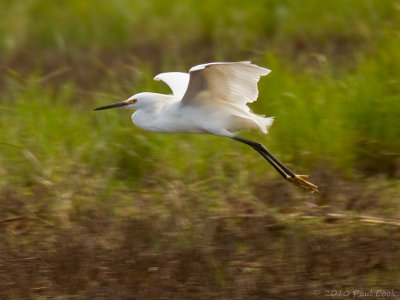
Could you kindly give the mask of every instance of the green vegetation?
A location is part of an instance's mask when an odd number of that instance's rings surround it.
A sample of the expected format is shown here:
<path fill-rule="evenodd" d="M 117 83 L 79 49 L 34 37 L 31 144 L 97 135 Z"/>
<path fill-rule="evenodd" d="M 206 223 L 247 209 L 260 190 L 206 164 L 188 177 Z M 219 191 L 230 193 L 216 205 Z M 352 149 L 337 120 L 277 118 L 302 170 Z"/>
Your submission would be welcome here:
<path fill-rule="evenodd" d="M 398 211 L 400 164 L 400 4 L 395 1 L 351 1 L 347 0 L 303 1 L 282 0 L 228 1 L 136 1 L 124 0 L 87 2 L 74 0 L 54 1 L 1 1 L 0 36 L 0 244 L 0 296 L 10 299 L 64 295 L 88 297 L 128 298 L 133 292 L 140 298 L 167 295 L 175 299 L 202 298 L 207 297 L 241 299 L 249 295 L 287 299 L 286 290 L 294 299 L 309 298 L 314 287 L 347 287 L 361 280 L 361 285 L 387 287 L 398 282 L 400 262 L 390 254 L 400 246 L 397 227 L 388 223 L 370 227 L 351 218 L 363 214 L 388 218 L 400 218 Z M 228 61 L 249 60 L 271 69 L 272 73 L 260 81 L 260 99 L 251 106 L 255 112 L 276 118 L 268 136 L 255 132 L 242 132 L 243 136 L 258 140 L 298 173 L 312 174 L 312 181 L 320 186 L 321 195 L 308 195 L 285 182 L 250 148 L 230 140 L 210 136 L 166 135 L 143 132 L 131 124 L 129 112 L 122 110 L 94 112 L 92 108 L 124 99 L 138 91 L 168 92 L 167 86 L 151 80 L 156 73 L 167 71 L 187 71 L 192 65 L 215 60 Z M 323 222 L 327 214 L 341 212 L 349 216 L 332 224 Z M 41 274 L 21 276 L 26 269 L 41 269 Z M 151 286 L 168 277 L 152 295 Z M 108 290 L 95 287 L 106 282 L 111 286 Z M 367 263 L 357 259 L 369 251 Z M 10 276 L 2 276 L 2 267 Z M 85 261 L 85 250 L 91 258 Z"/>

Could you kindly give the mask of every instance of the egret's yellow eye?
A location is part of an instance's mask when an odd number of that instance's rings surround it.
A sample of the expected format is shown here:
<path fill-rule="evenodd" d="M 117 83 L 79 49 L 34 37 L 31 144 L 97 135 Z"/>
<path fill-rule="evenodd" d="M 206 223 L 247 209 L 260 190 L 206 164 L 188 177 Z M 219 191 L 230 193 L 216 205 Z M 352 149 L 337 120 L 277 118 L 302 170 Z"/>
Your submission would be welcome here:
<path fill-rule="evenodd" d="M 132 104 L 136 103 L 137 101 L 137 99 L 130 99 L 126 101 L 127 103 Z"/>

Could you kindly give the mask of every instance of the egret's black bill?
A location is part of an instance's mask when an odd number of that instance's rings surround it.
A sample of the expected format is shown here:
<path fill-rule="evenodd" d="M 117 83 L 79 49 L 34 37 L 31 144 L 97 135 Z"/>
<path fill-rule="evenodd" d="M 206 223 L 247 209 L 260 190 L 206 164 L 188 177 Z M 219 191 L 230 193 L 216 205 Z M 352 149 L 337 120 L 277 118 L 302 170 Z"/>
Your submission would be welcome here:
<path fill-rule="evenodd" d="M 130 104 L 124 101 L 121 102 L 120 102 L 104 106 L 93 109 L 96 110 L 101 110 L 113 108 L 118 107 L 124 106 Z"/>

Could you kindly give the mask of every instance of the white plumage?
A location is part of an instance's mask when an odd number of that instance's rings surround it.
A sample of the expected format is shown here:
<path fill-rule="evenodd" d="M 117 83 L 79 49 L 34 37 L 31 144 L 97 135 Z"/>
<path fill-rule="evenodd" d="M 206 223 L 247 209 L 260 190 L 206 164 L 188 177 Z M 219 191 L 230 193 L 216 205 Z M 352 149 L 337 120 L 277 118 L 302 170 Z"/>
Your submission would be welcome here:
<path fill-rule="evenodd" d="M 247 105 L 257 100 L 258 96 L 258 84 L 260 77 L 269 74 L 270 70 L 260 67 L 249 62 L 217 62 L 213 63 L 203 64 L 191 68 L 189 73 L 171 72 L 158 74 L 154 79 L 163 81 L 171 88 L 173 95 L 167 95 L 147 92 L 135 94 L 125 101 L 97 108 L 98 110 L 121 106 L 137 109 L 132 116 L 132 120 L 136 126 L 148 131 L 167 133 L 207 133 L 215 135 L 229 137 L 244 143 L 252 147 L 262 155 L 282 176 L 293 183 L 311 191 L 318 191 L 317 187 L 305 180 L 306 176 L 294 174 L 282 164 L 260 144 L 235 136 L 234 132 L 246 129 L 256 129 L 266 133 L 273 122 L 273 118 L 254 114 Z"/>
<path fill-rule="evenodd" d="M 154 79 L 163 81 L 172 89 L 173 95 L 169 96 L 151 93 L 142 93 L 134 95 L 129 99 L 138 99 L 132 107 L 146 106 L 150 109 L 137 110 L 132 116 L 133 123 L 142 129 L 150 131 L 172 133 L 176 132 L 205 133 L 232 137 L 234 132 L 245 129 L 258 129 L 265 133 L 272 124 L 274 118 L 267 118 L 252 113 L 246 104 L 256 101 L 258 94 L 257 84 L 261 76 L 266 75 L 271 71 L 247 62 L 234 62 L 232 63 L 211 63 L 196 66 L 190 69 L 190 73 L 171 72 L 158 74 Z"/>
<path fill-rule="evenodd" d="M 160 80 L 166 83 L 171 89 L 174 95 L 178 97 L 183 97 L 187 89 L 187 88 L 189 81 L 189 74 L 181 72 L 168 72 L 166 73 L 162 73 L 155 76 L 154 79 L 155 80 L 159 81 Z"/>

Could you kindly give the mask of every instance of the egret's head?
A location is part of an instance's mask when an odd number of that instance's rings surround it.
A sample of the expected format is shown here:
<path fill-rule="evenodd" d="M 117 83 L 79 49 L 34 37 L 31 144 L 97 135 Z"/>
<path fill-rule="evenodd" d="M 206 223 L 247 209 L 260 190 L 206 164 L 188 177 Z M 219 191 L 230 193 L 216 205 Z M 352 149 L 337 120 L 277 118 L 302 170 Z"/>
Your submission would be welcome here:
<path fill-rule="evenodd" d="M 118 107 L 124 107 L 130 109 L 136 109 L 151 105 L 154 99 L 154 94 L 145 92 L 143 93 L 139 93 L 132 96 L 126 100 L 121 102 L 119 102 L 112 104 L 96 108 L 95 110 L 101 110 Z"/>

